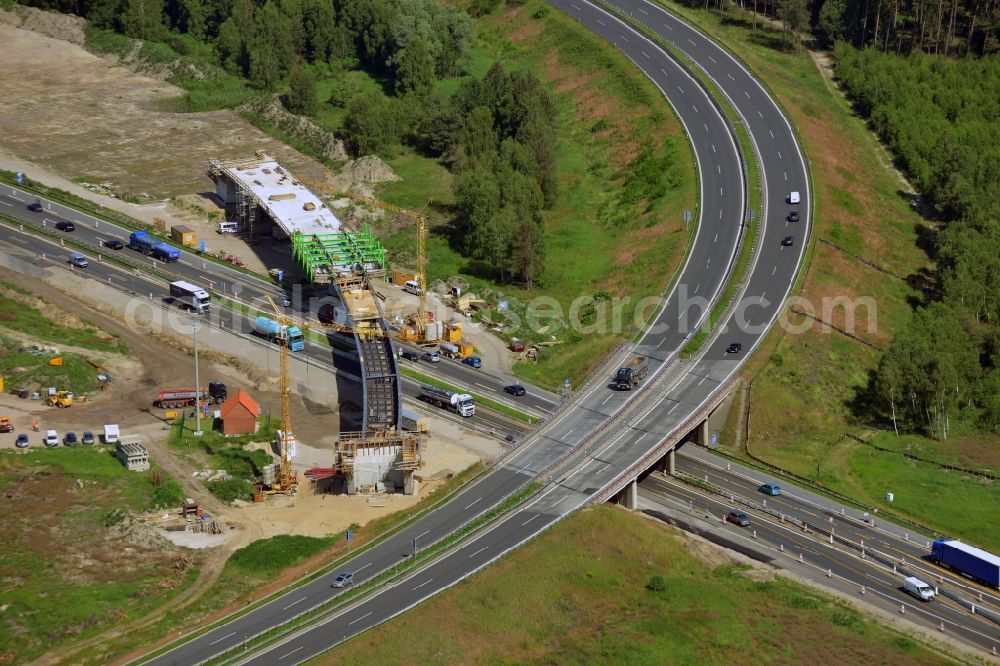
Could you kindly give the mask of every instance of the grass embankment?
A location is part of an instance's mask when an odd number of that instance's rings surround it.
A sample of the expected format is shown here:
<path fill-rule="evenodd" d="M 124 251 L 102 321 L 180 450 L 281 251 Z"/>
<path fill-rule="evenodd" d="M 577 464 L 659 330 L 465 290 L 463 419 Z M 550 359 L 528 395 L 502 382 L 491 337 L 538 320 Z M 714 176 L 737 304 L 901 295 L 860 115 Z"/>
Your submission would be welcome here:
<path fill-rule="evenodd" d="M 849 310 L 829 302 L 832 297 L 869 298 L 872 307 L 857 307 L 853 325 L 855 334 L 883 348 L 910 314 L 908 299 L 918 295 L 907 281 L 918 284 L 930 261 L 917 242 L 929 225 L 914 209 L 880 144 L 830 81 L 825 79 L 806 50 L 783 51 L 780 30 L 759 22 L 756 33 L 750 29 L 750 13 L 742 18 L 738 9 L 719 15 L 665 3 L 670 10 L 686 16 L 744 60 L 774 93 L 792 121 L 811 166 L 815 212 L 808 264 L 793 293 L 808 300 L 817 316 L 849 329 Z M 753 380 L 749 411 L 749 451 L 759 458 L 812 479 L 872 506 L 898 513 L 937 530 L 995 549 L 1000 546 L 1000 530 L 992 529 L 991 508 L 1000 503 L 1000 489 L 975 477 L 944 471 L 844 440 L 832 447 L 844 432 L 870 437 L 853 413 L 852 403 L 862 395 L 880 352 L 790 312 L 787 321 L 799 330 L 775 328 L 743 373 Z M 877 434 L 877 444 L 892 448 L 906 446 L 933 452 L 949 462 L 971 468 L 1000 469 L 995 441 L 957 435 L 945 444 L 914 435 L 898 441 L 890 431 Z M 851 256 L 853 252 L 908 280 L 879 271 Z M 719 434 L 722 445 L 733 447 L 733 428 Z M 815 240 L 824 239 L 842 247 L 843 251 Z M 896 494 L 892 505 L 885 500 L 886 491 Z"/>
<path fill-rule="evenodd" d="M 23 454 L 10 450 L 0 451 L 0 489 L 9 504 L 0 517 L 0 528 L 4 541 L 4 555 L 0 557 L 0 574 L 5 582 L 0 593 L 0 663 L 27 662 L 52 649 L 67 645 L 144 615 L 161 606 L 186 588 L 196 577 L 200 557 L 160 543 L 127 516 L 128 512 L 178 505 L 183 494 L 178 484 L 158 470 L 142 474 L 126 470 L 106 449 L 79 446 L 74 448 L 32 449 Z"/>
<path fill-rule="evenodd" d="M 188 631 L 195 626 L 206 627 L 214 618 L 246 608 L 255 601 L 270 595 L 285 592 L 292 581 L 317 570 L 324 572 L 312 575 L 324 575 L 336 569 L 338 561 L 369 546 L 378 539 L 399 529 L 401 525 L 463 486 L 483 468 L 475 465 L 446 481 L 427 498 L 415 506 L 373 521 L 363 526 L 351 525 L 353 536 L 349 550 L 341 532 L 330 539 L 281 536 L 257 541 L 238 551 L 243 553 L 236 562 L 228 561 L 217 581 L 204 595 L 182 610 L 170 612 L 149 625 L 138 628 L 127 636 L 117 638 L 73 656 L 77 664 L 107 664 L 113 658 L 132 651 L 138 645 L 153 645 L 165 637 Z"/>
<path fill-rule="evenodd" d="M 669 528 L 605 505 L 569 518 L 468 581 L 445 592 L 384 625 L 309 663 L 317 664 L 393 662 L 403 653 L 412 663 L 617 663 L 640 664 L 688 663 L 747 663 L 775 660 L 785 663 L 808 663 L 835 652 L 846 662 L 910 664 L 949 663 L 905 635 L 873 622 L 854 609 L 813 590 L 779 579 L 759 581 L 714 553 L 715 565 L 703 563 Z M 646 588 L 654 576 L 662 577 L 662 592 Z"/>
<path fill-rule="evenodd" d="M 78 318 L 74 314 L 61 311 L 37 296 L 6 282 L 0 282 L 0 329 L 11 332 L 0 338 L 0 373 L 7 389 L 30 389 L 52 387 L 71 390 L 78 394 L 93 392 L 97 387 L 98 366 L 102 365 L 99 358 L 89 358 L 78 353 L 62 351 L 65 346 L 69 346 L 116 354 L 128 354 L 128 348 L 119 337 L 108 333 Z M 44 354 L 18 350 L 25 345 L 53 347 L 61 351 L 57 354 Z M 61 358 L 61 365 L 50 365 L 50 359 Z M 21 342 L 14 338 L 15 333 L 24 334 Z"/>
<path fill-rule="evenodd" d="M 210 492 L 224 502 L 230 502 L 235 499 L 251 502 L 254 489 L 252 484 L 253 478 L 261 476 L 263 467 L 276 461 L 269 451 L 258 449 L 249 450 L 244 447 L 252 442 L 272 444 L 279 425 L 278 420 L 267 414 L 259 418 L 259 430 L 256 434 L 233 437 L 225 437 L 221 431 L 221 421 L 211 417 L 201 418 L 202 436 L 195 436 L 196 420 L 187 416 L 192 412 L 188 409 L 175 409 L 182 416 L 172 424 L 168 440 L 170 446 L 191 456 L 201 469 L 224 470 L 231 478 L 222 478 L 207 482 L 206 486 Z"/>

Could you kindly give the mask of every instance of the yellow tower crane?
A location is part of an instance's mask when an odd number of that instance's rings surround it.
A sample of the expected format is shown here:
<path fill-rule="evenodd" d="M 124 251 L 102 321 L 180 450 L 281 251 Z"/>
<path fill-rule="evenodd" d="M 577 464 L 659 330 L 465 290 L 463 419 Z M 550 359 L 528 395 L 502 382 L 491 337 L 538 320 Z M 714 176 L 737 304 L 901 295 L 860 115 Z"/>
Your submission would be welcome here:
<path fill-rule="evenodd" d="M 279 339 L 280 369 L 281 419 L 281 429 L 278 433 L 278 441 L 280 457 L 278 483 L 271 489 L 275 492 L 291 493 L 295 491 L 297 484 L 297 479 L 291 468 L 291 458 L 294 453 L 295 439 L 292 430 L 290 406 L 289 346 L 287 336 L 283 344 Z M 284 315 L 269 295 L 265 295 L 274 312 L 276 319 L 285 330 L 294 325 L 290 319 Z"/>
<path fill-rule="evenodd" d="M 401 208 L 385 201 L 347 191 L 336 186 L 331 173 L 326 170 L 325 181 L 320 181 L 296 176 L 296 180 L 313 189 L 327 193 L 337 197 L 347 198 L 353 201 L 363 203 L 395 214 L 402 215 L 414 221 L 417 227 L 417 280 L 419 287 L 419 305 L 414 321 L 419 339 L 423 341 L 428 321 L 426 266 L 426 250 L 427 224 L 426 216 L 420 213 Z"/>

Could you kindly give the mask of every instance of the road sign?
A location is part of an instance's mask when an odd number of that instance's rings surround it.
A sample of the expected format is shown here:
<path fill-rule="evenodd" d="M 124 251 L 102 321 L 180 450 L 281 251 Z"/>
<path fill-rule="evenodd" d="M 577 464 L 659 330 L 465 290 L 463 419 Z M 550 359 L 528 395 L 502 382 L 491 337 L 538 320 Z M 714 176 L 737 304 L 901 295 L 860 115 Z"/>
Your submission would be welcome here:
<path fill-rule="evenodd" d="M 684 214 L 684 221 L 686 222 L 690 222 L 692 218 L 692 216 L 691 211 L 687 210 L 685 210 L 683 216 Z"/>
<path fill-rule="evenodd" d="M 199 243 L 199 249 L 201 252 L 205 252 L 207 247 L 205 242 L 206 241 L 202 240 Z"/>
<path fill-rule="evenodd" d="M 16 172 L 16 181 L 18 185 L 22 185 L 23 183 L 23 173 L 21 172 Z"/>
<path fill-rule="evenodd" d="M 717 433 L 713 432 L 711 436 L 711 444 L 714 445 L 717 443 Z"/>
<path fill-rule="evenodd" d="M 749 217 L 750 221 L 753 221 L 755 218 L 755 212 L 754 210 L 750 210 L 749 213 Z"/>
<path fill-rule="evenodd" d="M 345 540 L 349 542 L 351 541 L 353 536 L 352 532 L 349 527 L 345 532 Z"/>

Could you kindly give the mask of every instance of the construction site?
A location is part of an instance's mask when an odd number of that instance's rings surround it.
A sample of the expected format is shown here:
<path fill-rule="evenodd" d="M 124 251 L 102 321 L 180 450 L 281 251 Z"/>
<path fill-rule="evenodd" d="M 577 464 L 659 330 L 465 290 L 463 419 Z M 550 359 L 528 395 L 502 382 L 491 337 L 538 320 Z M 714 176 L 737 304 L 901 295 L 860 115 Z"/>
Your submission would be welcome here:
<path fill-rule="evenodd" d="M 306 476 L 314 482 L 341 475 L 346 494 L 401 489 L 405 495 L 416 492 L 414 474 L 421 466 L 422 432 L 404 430 L 402 420 L 402 396 L 394 335 L 370 280 L 386 274 L 385 250 L 368 231 L 348 228 L 309 186 L 332 195 L 345 197 L 412 217 L 417 222 L 418 248 L 417 288 L 422 300 L 401 337 L 419 341 L 427 338 L 427 315 L 424 264 L 425 221 L 421 215 L 406 212 L 371 198 L 336 190 L 328 173 L 327 184 L 297 178 L 272 158 L 260 152 L 252 159 L 210 162 L 207 174 L 214 182 L 217 197 L 226 207 L 228 215 L 248 244 L 265 237 L 274 242 L 289 242 L 309 284 L 328 289 L 341 305 L 330 324 L 337 332 L 352 334 L 362 371 L 362 414 L 360 430 L 340 432 L 330 467 L 311 468 Z M 268 492 L 292 492 L 297 482 L 288 472 L 296 446 L 286 405 L 290 397 L 287 378 L 288 346 L 282 345 L 282 428 L 279 435 L 280 473 Z M 279 322 L 287 327 L 293 324 L 274 306 Z"/>

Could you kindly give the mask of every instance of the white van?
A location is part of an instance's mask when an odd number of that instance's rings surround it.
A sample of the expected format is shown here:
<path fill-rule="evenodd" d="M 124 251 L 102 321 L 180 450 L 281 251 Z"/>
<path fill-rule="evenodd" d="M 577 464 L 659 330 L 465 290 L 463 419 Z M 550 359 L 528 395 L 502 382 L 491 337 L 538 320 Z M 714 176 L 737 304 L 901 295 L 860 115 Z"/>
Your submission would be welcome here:
<path fill-rule="evenodd" d="M 238 233 L 239 229 L 239 225 L 237 222 L 229 221 L 218 223 L 218 227 L 217 232 L 220 234 L 233 234 Z"/>
<path fill-rule="evenodd" d="M 914 577 L 907 577 L 904 581 L 904 590 L 914 596 L 924 601 L 931 601 L 935 596 L 935 592 L 933 588 L 923 581 Z"/>
<path fill-rule="evenodd" d="M 405 282 L 403 286 L 403 290 L 408 293 L 415 295 L 419 295 L 421 291 L 418 281 L 410 280 Z"/>
<path fill-rule="evenodd" d="M 58 446 L 59 442 L 59 437 L 57 431 L 53 429 L 50 429 L 46 431 L 43 442 L 48 447 L 53 447 Z"/>
<path fill-rule="evenodd" d="M 799 191 L 792 191 L 788 196 L 787 202 L 790 204 L 798 204 L 801 200 Z"/>

